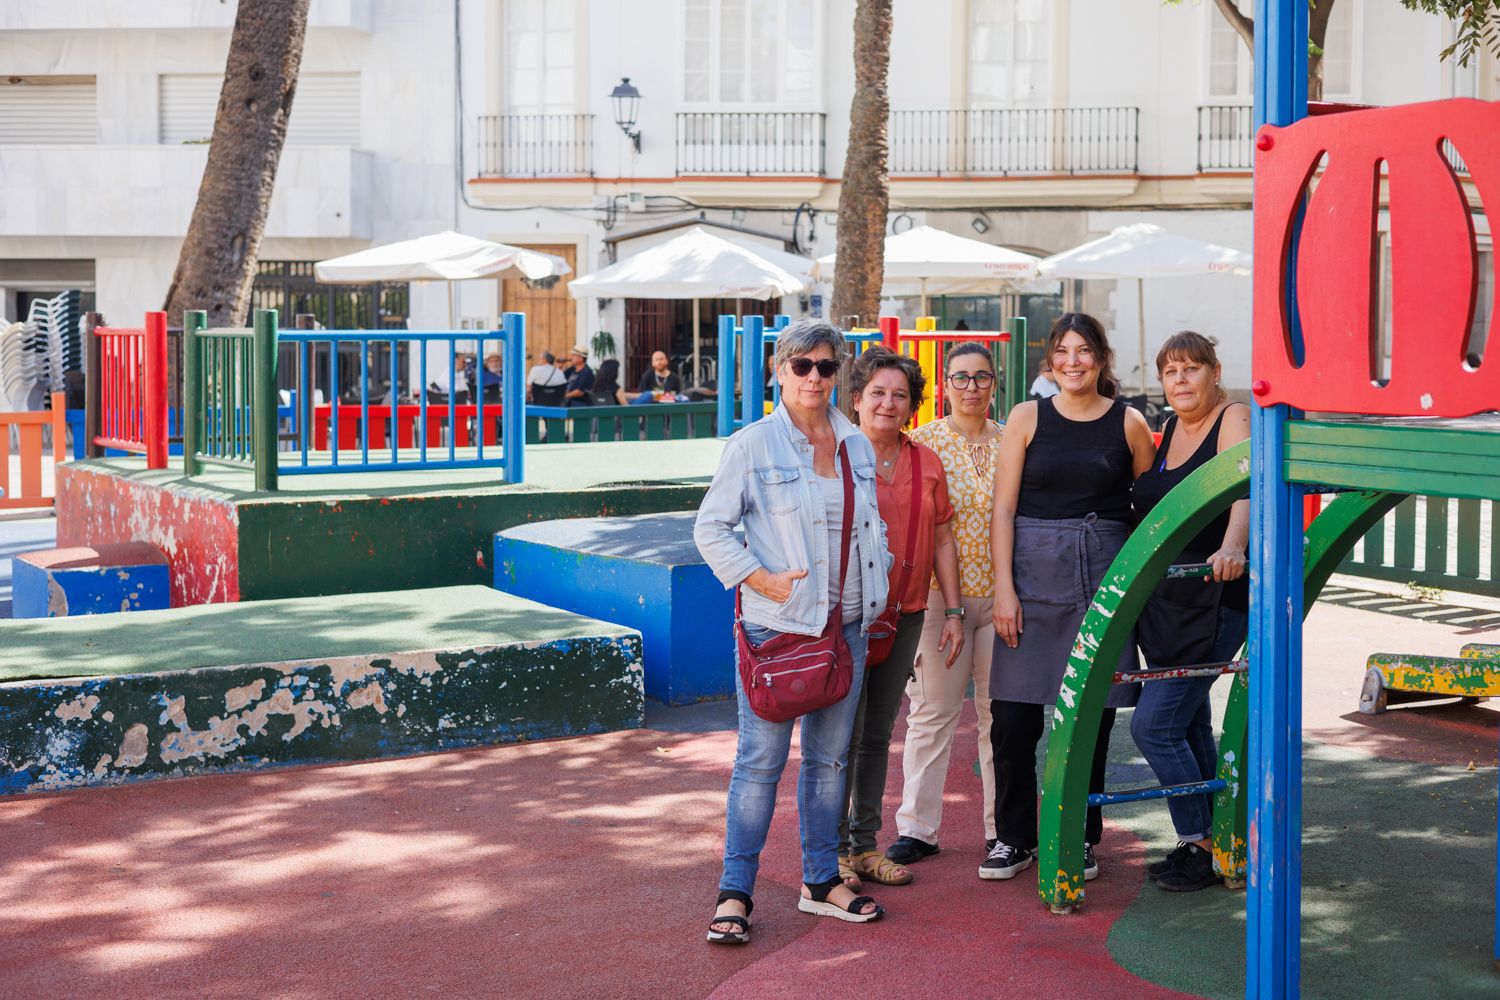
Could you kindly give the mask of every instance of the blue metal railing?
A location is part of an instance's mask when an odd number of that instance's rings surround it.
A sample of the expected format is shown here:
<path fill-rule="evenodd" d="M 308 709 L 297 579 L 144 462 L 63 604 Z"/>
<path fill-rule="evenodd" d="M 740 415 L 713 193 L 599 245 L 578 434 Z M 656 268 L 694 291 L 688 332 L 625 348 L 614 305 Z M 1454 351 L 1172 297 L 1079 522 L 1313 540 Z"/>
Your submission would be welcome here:
<path fill-rule="evenodd" d="M 339 472 L 365 472 L 489 467 L 504 468 L 508 483 L 524 482 L 524 412 L 525 316 L 506 312 L 500 330 L 484 331 L 293 330 L 280 332 L 279 341 L 296 345 L 298 415 L 293 419 L 294 448 L 283 456 L 280 473 L 287 475 Z M 466 390 L 455 373 L 460 343 L 499 341 L 502 345 L 502 367 L 497 388 L 478 363 L 472 402 L 460 404 L 457 396 Z M 340 345 L 359 345 L 357 401 L 345 402 L 340 392 Z M 431 400 L 428 349 L 431 344 L 446 344 L 445 369 L 449 383 L 445 401 Z M 389 348 L 392 374 L 389 390 L 383 386 L 372 401 L 369 357 L 377 345 Z M 416 390 L 401 392 L 400 345 L 415 345 L 415 366 L 409 377 Z M 317 375 L 314 364 L 326 358 L 326 404 L 314 404 Z"/>

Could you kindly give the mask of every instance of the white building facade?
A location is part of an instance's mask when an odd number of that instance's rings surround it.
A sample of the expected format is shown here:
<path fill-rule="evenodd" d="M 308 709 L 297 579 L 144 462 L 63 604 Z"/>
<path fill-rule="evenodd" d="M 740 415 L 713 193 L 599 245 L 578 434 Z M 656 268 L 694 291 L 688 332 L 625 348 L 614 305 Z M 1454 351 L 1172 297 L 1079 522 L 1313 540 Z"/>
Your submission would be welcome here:
<path fill-rule="evenodd" d="M 563 254 L 584 274 L 701 220 L 736 238 L 817 256 L 833 252 L 854 78 L 851 35 L 855 0 L 314 0 L 293 117 L 261 254 L 267 285 L 307 283 L 306 262 L 446 228 Z M 1210 1 L 1172 6 L 1149 0 L 895 0 L 890 87 L 891 231 L 924 224 L 1041 254 L 1056 253 L 1134 221 L 1250 250 L 1250 53 Z M 84 0 L 7 0 L 0 13 L 0 314 L 17 316 L 29 296 L 80 286 L 114 323 L 161 305 L 195 201 L 235 7 L 212 0 L 95 3 Z M 1487 55 L 1467 70 L 1438 60 L 1451 26 L 1387 0 L 1336 0 L 1325 65 L 1325 99 L 1385 105 L 1457 95 L 1497 97 L 1494 64 Z M 501 308 L 527 311 L 534 347 L 561 350 L 606 330 L 620 346 L 628 380 L 652 347 L 680 355 L 690 337 L 682 307 L 669 303 L 571 301 L 564 288 L 476 282 L 459 289 L 459 314 L 482 326 Z M 1194 328 L 1219 338 L 1231 388 L 1248 386 L 1250 282 L 1220 276 L 1147 282 L 1147 354 L 1174 330 Z M 1067 299 L 1119 330 L 1117 371 L 1133 384 L 1138 316 L 1133 283 L 1096 282 L 1067 290 Z M 977 330 L 1018 309 L 1040 326 L 1062 308 L 1061 296 L 935 301 L 932 308 Z M 362 321 L 442 326 L 448 305 L 444 288 L 414 286 L 407 295 L 372 302 Z M 638 147 L 618 124 L 610 94 L 626 77 L 638 91 Z M 827 309 L 827 288 L 770 306 L 795 315 Z M 912 316 L 915 303 L 889 303 Z"/>

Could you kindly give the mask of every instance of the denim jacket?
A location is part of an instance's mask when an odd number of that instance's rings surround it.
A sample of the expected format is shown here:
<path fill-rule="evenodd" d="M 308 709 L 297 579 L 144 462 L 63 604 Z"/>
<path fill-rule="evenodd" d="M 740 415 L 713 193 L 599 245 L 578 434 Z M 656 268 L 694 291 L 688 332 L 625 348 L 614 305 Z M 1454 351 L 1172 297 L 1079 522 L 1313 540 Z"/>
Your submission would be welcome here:
<path fill-rule="evenodd" d="M 813 481 L 813 447 L 780 406 L 768 417 L 743 428 L 728 440 L 719 466 L 698 513 L 694 533 L 696 545 L 712 571 L 727 589 L 736 586 L 759 567 L 774 573 L 805 568 L 809 576 L 794 581 L 788 601 L 777 605 L 748 587 L 742 588 L 742 612 L 744 619 L 778 631 L 810 635 L 820 634 L 829 617 L 830 574 L 838 573 L 837 561 L 831 555 L 823 494 Z M 886 606 L 891 557 L 876 500 L 874 451 L 867 438 L 833 406 L 828 415 L 839 442 L 846 442 L 854 483 L 854 515 L 851 533 L 856 545 L 847 572 L 859 575 L 863 615 L 861 629 L 865 632 Z M 744 526 L 744 542 L 733 531 L 738 523 Z"/>

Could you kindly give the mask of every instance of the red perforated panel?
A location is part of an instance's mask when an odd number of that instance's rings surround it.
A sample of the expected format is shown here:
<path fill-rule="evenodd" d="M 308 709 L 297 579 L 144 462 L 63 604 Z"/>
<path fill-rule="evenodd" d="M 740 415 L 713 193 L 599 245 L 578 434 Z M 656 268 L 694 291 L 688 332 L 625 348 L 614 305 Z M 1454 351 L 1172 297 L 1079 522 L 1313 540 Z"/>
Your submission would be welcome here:
<path fill-rule="evenodd" d="M 1500 346 L 1477 371 L 1465 366 L 1465 350 L 1476 297 L 1476 256 L 1472 224 L 1461 184 L 1442 153 L 1445 137 L 1455 146 L 1486 204 L 1500 206 L 1500 104 L 1461 99 L 1308 118 L 1284 128 L 1264 127 L 1257 137 L 1255 201 L 1255 287 L 1253 364 L 1257 400 L 1264 405 L 1284 403 L 1311 410 L 1384 415 L 1462 416 L 1500 408 Z M 1382 162 L 1388 165 L 1393 325 L 1391 378 L 1384 386 L 1377 382 L 1378 260 L 1376 238 Z M 1304 364 L 1295 367 L 1290 346 L 1285 280 L 1297 209 L 1325 151 L 1328 163 L 1309 198 L 1297 253 L 1296 280 L 1305 350 Z"/>

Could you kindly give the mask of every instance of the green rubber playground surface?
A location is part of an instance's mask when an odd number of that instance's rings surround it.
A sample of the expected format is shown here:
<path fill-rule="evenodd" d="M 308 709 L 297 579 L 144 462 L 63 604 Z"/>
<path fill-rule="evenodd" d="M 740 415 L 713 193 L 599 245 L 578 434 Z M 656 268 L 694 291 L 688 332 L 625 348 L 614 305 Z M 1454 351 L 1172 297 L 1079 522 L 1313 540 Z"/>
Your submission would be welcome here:
<path fill-rule="evenodd" d="M 526 447 L 524 484 L 507 484 L 500 469 L 431 469 L 395 472 L 333 472 L 304 475 L 280 475 L 276 493 L 256 493 L 251 471 L 211 466 L 190 480 L 183 475 L 181 456 L 174 456 L 165 470 L 147 470 L 142 457 L 96 459 L 80 464 L 108 470 L 123 477 L 231 501 L 294 502 L 313 497 L 332 499 L 452 494 L 456 492 L 479 494 L 537 491 L 556 492 L 632 484 L 708 483 L 716 469 L 724 441 L 712 438 L 665 441 L 535 445 Z M 447 449 L 429 449 L 429 459 L 446 459 Z M 475 457 L 473 448 L 455 449 L 459 459 Z M 388 460 L 389 452 L 371 452 L 371 462 Z M 344 459 L 358 461 L 359 452 L 340 451 Z M 402 451 L 402 460 L 418 458 L 416 452 Z M 326 455 L 312 455 L 314 465 L 326 461 Z M 292 460 L 283 452 L 283 464 Z"/>
<path fill-rule="evenodd" d="M 211 666 L 282 663 L 297 660 L 477 648 L 518 643 L 536 643 L 580 637 L 613 637 L 631 634 L 631 630 L 548 607 L 479 585 L 418 590 L 205 605 L 177 609 L 52 619 L 0 621 L 0 682 L 156 672 Z"/>

